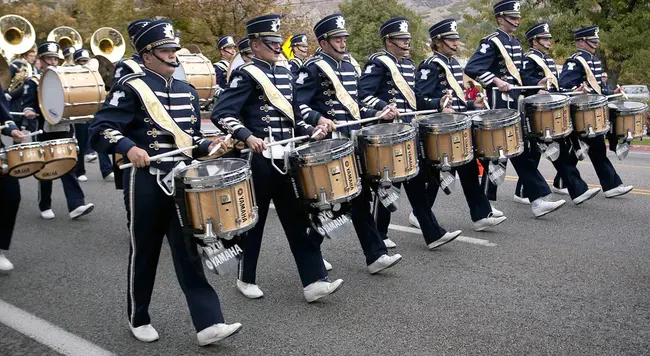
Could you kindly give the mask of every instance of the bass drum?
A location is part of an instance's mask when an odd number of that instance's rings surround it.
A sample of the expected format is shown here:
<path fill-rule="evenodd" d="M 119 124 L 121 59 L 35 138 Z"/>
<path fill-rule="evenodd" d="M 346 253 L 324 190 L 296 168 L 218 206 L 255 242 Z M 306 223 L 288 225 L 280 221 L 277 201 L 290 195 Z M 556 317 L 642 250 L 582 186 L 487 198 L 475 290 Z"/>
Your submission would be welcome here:
<path fill-rule="evenodd" d="M 199 96 L 199 103 L 202 106 L 215 95 L 217 87 L 216 78 L 216 74 L 213 65 L 209 59 L 200 53 L 195 53 L 179 52 L 177 55 L 179 65 L 172 76 L 176 79 L 183 80 L 189 82 L 196 90 Z"/>
<path fill-rule="evenodd" d="M 53 125 L 63 122 L 71 122 L 78 123 L 85 122 L 93 118 L 95 113 L 100 109 L 106 97 L 105 84 L 98 70 L 82 66 L 71 66 L 69 67 L 51 67 L 46 69 L 41 76 L 39 87 L 38 96 L 41 113 L 48 122 Z"/>

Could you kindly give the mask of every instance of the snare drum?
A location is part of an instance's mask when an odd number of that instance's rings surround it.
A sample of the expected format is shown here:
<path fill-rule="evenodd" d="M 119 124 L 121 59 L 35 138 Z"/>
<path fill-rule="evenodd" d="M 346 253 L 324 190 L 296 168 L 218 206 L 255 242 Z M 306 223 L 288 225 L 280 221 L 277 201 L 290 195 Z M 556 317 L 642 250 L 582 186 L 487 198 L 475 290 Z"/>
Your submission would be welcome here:
<path fill-rule="evenodd" d="M 495 110 L 490 110 L 472 117 L 474 145 L 476 149 L 477 156 L 502 160 L 520 155 L 524 149 L 523 139 L 520 126 L 521 120 L 520 114 L 517 110 L 509 109 L 497 109 Z"/>
<path fill-rule="evenodd" d="M 199 96 L 199 102 L 202 104 L 213 97 L 217 89 L 216 74 L 212 62 L 206 57 L 199 53 L 177 53 L 177 58 L 179 65 L 173 74 L 174 78 L 187 81 L 194 86 Z"/>
<path fill-rule="evenodd" d="M 42 169 L 45 164 L 44 154 L 40 142 L 31 142 L 29 143 L 18 144 L 6 147 L 0 150 L 0 158 L 2 162 L 2 168 L 3 174 L 8 174 L 13 177 L 18 178 L 24 178 L 33 175 Z"/>
<path fill-rule="evenodd" d="M 213 230 L 219 237 L 227 239 L 252 229 L 258 220 L 258 210 L 255 198 L 251 171 L 247 160 L 235 158 L 222 158 L 222 159 L 196 163 L 189 166 L 179 171 L 176 175 L 183 181 L 189 223 L 193 228 L 204 232 Z"/>
<path fill-rule="evenodd" d="M 635 138 L 640 138 L 647 134 L 647 128 L 645 120 L 648 110 L 648 106 L 646 103 L 633 101 L 616 101 L 608 103 L 609 113 L 611 120 L 614 133 L 616 137 L 629 139 L 630 141 Z"/>
<path fill-rule="evenodd" d="M 444 166 L 455 167 L 463 165 L 471 161 L 474 157 L 471 133 L 471 126 L 472 124 L 470 115 L 455 113 L 438 113 L 429 115 L 423 117 L 417 121 L 419 127 L 420 137 L 420 141 L 423 145 L 426 158 L 434 163 L 443 165 Z"/>
<path fill-rule="evenodd" d="M 106 94 L 104 81 L 98 71 L 87 67 L 78 66 L 60 67 L 48 67 L 41 76 L 38 94 L 39 103 L 42 115 L 50 124 L 54 125 L 64 121 L 84 122 L 90 120 L 103 104 Z"/>
<path fill-rule="evenodd" d="M 59 178 L 71 171 L 77 165 L 77 152 L 78 154 L 77 140 L 73 138 L 66 139 L 60 139 L 45 141 L 41 143 L 45 159 L 45 165 L 40 171 L 35 174 L 35 178 L 42 180 L 51 180 Z"/>
<path fill-rule="evenodd" d="M 573 131 L 573 127 L 570 114 L 570 98 L 564 95 L 550 94 L 538 94 L 526 98 L 524 102 L 526 118 L 525 133 L 528 138 L 540 138 L 548 142 L 566 137 Z"/>
<path fill-rule="evenodd" d="M 401 123 L 384 123 L 366 127 L 360 130 L 357 137 L 361 154 L 361 160 L 364 173 L 368 176 L 384 181 L 398 182 L 410 179 L 418 174 L 419 170 L 416 141 L 416 130 L 412 125 Z"/>
<path fill-rule="evenodd" d="M 290 153 L 289 158 L 292 167 L 297 171 L 296 178 L 299 188 L 299 193 L 304 200 L 310 201 L 314 205 L 335 204 L 352 200 L 361 193 L 361 179 L 358 172 L 356 157 L 354 153 L 354 146 L 351 140 L 343 138 L 318 141 L 306 144 L 295 149 Z"/>
<path fill-rule="evenodd" d="M 571 99 L 571 114 L 574 128 L 576 132 L 592 137 L 596 135 L 605 134 L 610 128 L 608 106 L 608 100 L 606 96 L 600 95 L 591 95 L 589 94 L 576 96 Z"/>
<path fill-rule="evenodd" d="M 234 139 L 230 138 L 226 141 L 227 151 L 225 152 L 220 151 L 211 156 L 207 156 L 199 158 L 198 160 L 202 160 L 215 159 L 220 157 L 230 152 L 234 149 Z M 225 137 L 225 134 L 219 130 L 201 130 L 201 132 L 206 139 L 211 140 L 215 140 L 220 137 Z"/>

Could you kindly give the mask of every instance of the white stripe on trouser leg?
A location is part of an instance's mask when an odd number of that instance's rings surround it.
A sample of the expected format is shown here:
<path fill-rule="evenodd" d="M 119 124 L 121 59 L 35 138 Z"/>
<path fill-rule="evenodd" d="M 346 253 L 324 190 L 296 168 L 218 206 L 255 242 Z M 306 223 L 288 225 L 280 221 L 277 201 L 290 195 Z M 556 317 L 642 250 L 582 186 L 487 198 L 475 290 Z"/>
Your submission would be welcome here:
<path fill-rule="evenodd" d="M 131 169 L 131 176 L 129 182 L 129 186 L 130 190 L 129 195 L 129 202 L 130 218 L 129 229 L 131 241 L 131 249 L 132 251 L 129 272 L 129 279 L 131 306 L 131 311 L 130 320 L 131 326 L 134 326 L 134 320 L 136 307 L 135 302 L 134 282 L 135 274 L 134 276 L 136 248 L 134 229 L 135 219 L 134 201 L 135 199 L 134 193 L 135 183 L 135 179 L 137 168 L 133 167 Z"/>

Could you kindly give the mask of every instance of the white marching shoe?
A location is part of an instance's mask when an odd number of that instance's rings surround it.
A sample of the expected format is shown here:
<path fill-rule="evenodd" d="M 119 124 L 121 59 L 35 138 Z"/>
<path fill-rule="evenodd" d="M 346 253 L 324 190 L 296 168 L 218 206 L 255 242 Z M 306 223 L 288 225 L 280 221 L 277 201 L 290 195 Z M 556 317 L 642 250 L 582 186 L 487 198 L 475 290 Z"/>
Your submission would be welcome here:
<path fill-rule="evenodd" d="M 250 299 L 257 299 L 263 297 L 264 294 L 257 284 L 253 284 L 245 283 L 238 279 L 236 283 L 236 286 L 239 291 L 246 297 Z"/>
<path fill-rule="evenodd" d="M 623 195 L 628 193 L 633 190 L 633 186 L 625 186 L 621 184 L 621 185 L 615 188 L 605 191 L 605 197 L 608 198 L 612 198 L 614 197 Z"/>
<path fill-rule="evenodd" d="M 80 182 L 87 182 L 88 180 L 87 176 L 85 175 L 81 175 L 77 177 L 77 180 Z"/>
<path fill-rule="evenodd" d="M 0 252 L 0 272 L 8 272 L 12 270 L 13 270 L 14 267 L 12 263 L 6 258 L 2 252 L 1 250 Z"/>
<path fill-rule="evenodd" d="M 413 213 L 412 211 L 409 216 L 409 223 L 414 226 L 418 228 L 420 228 L 420 224 L 419 222 Z"/>
<path fill-rule="evenodd" d="M 76 219 L 88 214 L 92 212 L 94 208 L 94 204 L 90 203 L 85 205 L 80 206 L 69 213 L 70 218 L 72 219 Z"/>
<path fill-rule="evenodd" d="M 375 274 L 393 266 L 400 262 L 402 260 L 402 256 L 400 254 L 396 254 L 391 256 L 385 255 L 381 256 L 367 267 L 370 274 Z"/>
<path fill-rule="evenodd" d="M 462 232 L 461 230 L 457 230 L 452 232 L 448 232 L 439 239 L 427 245 L 428 249 L 431 250 L 441 246 L 450 242 L 457 238 Z"/>
<path fill-rule="evenodd" d="M 387 238 L 383 240 L 385 247 L 390 249 L 395 248 L 396 248 L 397 245 L 391 240 L 388 238 Z"/>
<path fill-rule="evenodd" d="M 333 266 L 327 261 L 323 258 L 323 263 L 326 270 L 327 271 L 331 271 L 333 268 Z"/>
<path fill-rule="evenodd" d="M 569 195 L 568 188 L 558 188 L 552 185 L 551 186 L 551 191 L 554 193 L 561 195 Z"/>
<path fill-rule="evenodd" d="M 497 226 L 503 222 L 507 219 L 505 216 L 497 217 L 493 215 L 479 220 L 473 223 L 473 230 L 478 232 L 483 231 L 491 227 Z"/>
<path fill-rule="evenodd" d="M 219 323 L 204 329 L 197 333 L 197 339 L 201 347 L 212 344 L 223 340 L 230 336 L 234 335 L 241 330 L 243 326 L 239 323 L 227 324 L 223 323 Z"/>
<path fill-rule="evenodd" d="M 137 340 L 144 342 L 151 342 L 155 341 L 159 339 L 159 335 L 157 331 L 156 331 L 151 324 L 144 325 L 137 327 L 133 327 L 129 324 L 131 331 Z"/>
<path fill-rule="evenodd" d="M 318 281 L 311 284 L 303 288 L 303 294 L 306 300 L 310 303 L 318 300 L 326 296 L 334 293 L 339 290 L 342 285 L 343 281 L 342 279 L 338 279 L 332 282 L 322 281 Z"/>
<path fill-rule="evenodd" d="M 532 204 L 531 203 L 529 199 L 530 198 L 526 198 L 520 197 L 519 196 L 515 194 L 513 200 L 518 203 L 528 205 Z"/>
<path fill-rule="evenodd" d="M 490 204 L 491 205 L 492 215 L 493 217 L 498 218 L 503 217 L 504 215 L 504 213 L 496 208 L 494 205 Z"/>
<path fill-rule="evenodd" d="M 55 215 L 51 208 L 47 210 L 39 212 L 41 213 L 41 217 L 46 220 L 50 220 L 55 218 Z"/>
<path fill-rule="evenodd" d="M 567 202 L 564 200 L 560 200 L 552 202 L 553 201 L 546 201 L 545 198 L 538 198 L 532 202 L 532 211 L 535 217 L 541 217 L 554 211 L 558 209 L 563 206 Z"/>
<path fill-rule="evenodd" d="M 572 200 L 575 205 L 579 205 L 597 195 L 601 190 L 601 188 L 591 188 L 593 189 L 588 189 L 586 192 L 579 196 Z"/>

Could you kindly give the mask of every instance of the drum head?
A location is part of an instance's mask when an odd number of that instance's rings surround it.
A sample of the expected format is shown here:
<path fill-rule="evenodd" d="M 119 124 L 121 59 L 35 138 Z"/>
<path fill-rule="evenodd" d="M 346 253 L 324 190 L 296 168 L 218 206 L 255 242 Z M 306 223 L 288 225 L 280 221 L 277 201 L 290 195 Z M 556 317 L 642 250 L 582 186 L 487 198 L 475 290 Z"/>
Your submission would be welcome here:
<path fill-rule="evenodd" d="M 311 143 L 298 147 L 294 151 L 300 156 L 304 156 L 317 155 L 320 153 L 327 153 L 338 150 L 351 143 L 349 139 L 329 139 Z"/>
<path fill-rule="evenodd" d="M 173 77 L 174 79 L 186 81 L 188 79 L 187 78 L 184 66 L 183 67 L 183 62 L 181 61 L 177 58 L 177 59 L 179 62 L 179 66 L 177 67 L 176 68 L 173 74 Z"/>
<path fill-rule="evenodd" d="M 648 110 L 648 106 L 646 103 L 633 101 L 615 101 L 607 103 L 610 109 L 614 109 L 621 112 L 623 114 L 627 114 L 640 113 L 644 112 Z"/>
<path fill-rule="evenodd" d="M 574 96 L 571 100 L 571 105 L 579 106 L 579 107 L 595 105 L 605 103 L 607 102 L 607 97 L 602 95 L 588 94 L 583 95 Z"/>
<path fill-rule="evenodd" d="M 536 94 L 525 99 L 525 104 L 542 105 L 564 102 L 569 101 L 568 97 L 564 95 L 552 94 Z"/>
<path fill-rule="evenodd" d="M 473 116 L 472 119 L 474 121 L 481 121 L 485 123 L 490 122 L 495 122 L 506 121 L 510 119 L 517 118 L 519 117 L 519 111 L 512 109 L 496 109 L 494 110 L 489 110 Z"/>
<path fill-rule="evenodd" d="M 64 113 L 65 103 L 63 85 L 60 77 L 54 69 L 44 71 L 41 77 L 39 87 L 39 103 L 42 114 L 48 121 L 55 124 L 60 122 Z"/>
<path fill-rule="evenodd" d="M 181 170 L 176 175 L 183 178 L 189 178 L 186 182 L 190 181 L 194 178 L 217 177 L 222 176 L 247 168 L 248 164 L 246 160 L 233 158 L 225 159 L 211 160 L 193 164 Z"/>
<path fill-rule="evenodd" d="M 412 130 L 412 126 L 407 124 L 399 123 L 383 123 L 366 127 L 360 130 L 359 135 L 362 136 L 390 136 L 406 132 Z"/>
<path fill-rule="evenodd" d="M 458 123 L 463 123 L 470 119 L 467 114 L 459 113 L 436 113 L 430 115 L 424 116 L 418 120 L 418 123 L 423 126 L 435 126 L 451 124 Z"/>

